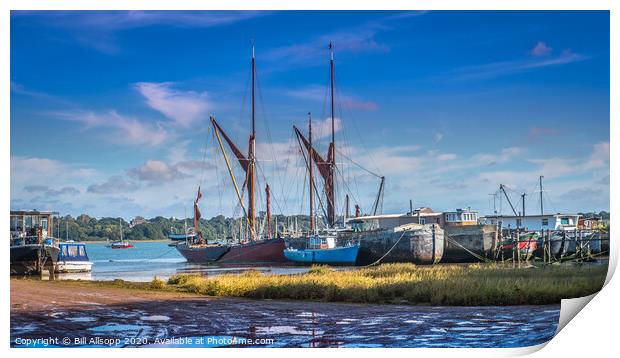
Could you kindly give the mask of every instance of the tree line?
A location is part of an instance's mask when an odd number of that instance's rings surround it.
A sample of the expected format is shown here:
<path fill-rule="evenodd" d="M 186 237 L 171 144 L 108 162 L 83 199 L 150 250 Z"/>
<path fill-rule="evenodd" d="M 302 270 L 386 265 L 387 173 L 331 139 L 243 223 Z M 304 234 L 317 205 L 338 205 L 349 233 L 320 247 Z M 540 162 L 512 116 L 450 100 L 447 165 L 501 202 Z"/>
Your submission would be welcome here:
<path fill-rule="evenodd" d="M 55 220 L 54 226 L 54 236 L 63 240 L 86 241 L 115 241 L 121 239 L 121 231 L 123 239 L 132 241 L 147 240 L 167 240 L 170 233 L 183 233 L 186 228 L 193 227 L 193 218 L 182 219 L 178 218 L 167 218 L 160 216 L 148 219 L 139 216 L 129 221 L 118 217 L 104 217 L 99 219 L 84 214 L 74 217 L 68 215 Z M 208 219 L 200 218 L 199 228 L 205 238 L 211 241 L 220 241 L 239 238 L 240 218 L 231 218 L 219 215 Z M 287 222 L 292 225 L 296 217 L 299 230 L 307 230 L 309 226 L 309 220 L 307 215 L 289 216 L 277 215 L 279 233 L 286 228 Z M 275 232 L 276 215 L 271 218 L 271 231 Z M 263 225 L 266 231 L 267 226 L 265 222 Z M 257 217 L 257 221 L 263 220 Z"/>

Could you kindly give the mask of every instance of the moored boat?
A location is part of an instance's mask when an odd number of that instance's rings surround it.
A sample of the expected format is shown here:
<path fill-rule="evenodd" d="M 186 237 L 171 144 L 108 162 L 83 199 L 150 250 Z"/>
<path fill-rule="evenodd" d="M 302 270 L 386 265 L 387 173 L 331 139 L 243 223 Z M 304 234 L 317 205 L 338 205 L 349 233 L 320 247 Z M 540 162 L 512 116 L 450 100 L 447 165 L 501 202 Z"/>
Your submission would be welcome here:
<path fill-rule="evenodd" d="M 175 244 L 175 246 L 179 252 L 188 262 L 195 263 L 212 263 L 218 260 L 230 250 L 229 246 L 216 244 L 191 244 L 184 242 Z"/>
<path fill-rule="evenodd" d="M 86 251 L 86 245 L 82 243 L 66 242 L 62 242 L 58 244 L 59 249 L 59 253 L 56 268 L 56 273 L 68 273 L 91 272 L 93 263 L 90 262 Z"/>
<path fill-rule="evenodd" d="M 123 237 L 122 223 L 122 219 L 119 218 L 119 228 L 120 240 L 116 241 L 109 242 L 107 246 L 113 249 L 127 249 L 134 248 L 134 245 L 130 242 L 128 240 L 124 240 Z"/>
<path fill-rule="evenodd" d="M 10 211 L 11 227 L 10 250 L 10 274 L 27 275 L 41 273 L 44 271 L 54 272 L 59 253 L 59 249 L 57 244 L 57 240 L 53 238 L 53 224 L 54 216 L 58 214 L 57 212 L 47 212 L 32 210 Z"/>
<path fill-rule="evenodd" d="M 359 253 L 356 261 L 356 265 L 365 265 L 377 262 L 385 263 L 392 262 L 408 262 L 418 264 L 432 264 L 439 263 L 442 258 L 444 250 L 444 232 L 437 224 L 408 224 L 387 228 L 380 228 L 376 226 L 376 216 L 363 216 L 350 219 L 348 222 L 352 229 L 338 232 L 338 242 L 342 244 L 349 242 L 359 242 Z"/>
<path fill-rule="evenodd" d="M 287 261 L 283 253 L 285 249 L 285 243 L 283 238 L 273 238 L 270 239 L 251 241 L 247 243 L 239 244 L 230 246 L 229 251 L 224 254 L 218 261 L 220 263 L 253 264 L 274 264 L 283 263 Z"/>
<path fill-rule="evenodd" d="M 345 246 L 336 247 L 336 237 L 322 237 L 318 235 L 310 236 L 310 241 L 306 249 L 287 248 L 284 252 L 284 256 L 289 260 L 294 262 L 310 264 L 350 265 L 354 265 L 356 261 L 359 250 L 359 244 L 355 243 Z"/>

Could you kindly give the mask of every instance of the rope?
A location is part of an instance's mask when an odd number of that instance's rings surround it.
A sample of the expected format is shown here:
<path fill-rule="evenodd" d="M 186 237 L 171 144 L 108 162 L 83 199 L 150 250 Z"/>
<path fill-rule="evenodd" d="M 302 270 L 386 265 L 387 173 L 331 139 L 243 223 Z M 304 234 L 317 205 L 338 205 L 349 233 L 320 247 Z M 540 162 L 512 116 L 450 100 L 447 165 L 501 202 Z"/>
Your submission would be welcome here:
<path fill-rule="evenodd" d="M 486 262 L 494 262 L 473 252 L 462 245 L 455 240 L 453 239 L 447 234 L 446 234 L 444 230 L 444 237 L 451 243 L 459 247 L 465 251 L 481 261 Z"/>
<path fill-rule="evenodd" d="M 404 236 L 404 235 L 407 231 L 408 230 L 403 230 L 402 234 L 392 247 L 380 258 L 374 262 L 362 267 L 368 267 L 376 265 L 380 263 L 386 256 L 390 254 L 390 252 L 394 249 Z"/>

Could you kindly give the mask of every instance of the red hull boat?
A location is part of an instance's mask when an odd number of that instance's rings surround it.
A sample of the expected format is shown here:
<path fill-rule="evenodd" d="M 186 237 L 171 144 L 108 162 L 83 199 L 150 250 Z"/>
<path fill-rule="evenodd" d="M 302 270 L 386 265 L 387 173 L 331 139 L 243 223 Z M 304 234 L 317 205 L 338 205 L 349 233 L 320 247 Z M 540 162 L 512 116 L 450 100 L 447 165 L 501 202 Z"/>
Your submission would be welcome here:
<path fill-rule="evenodd" d="M 134 245 L 129 242 L 113 242 L 115 243 L 111 243 L 110 246 L 113 249 L 125 249 L 134 248 Z"/>
<path fill-rule="evenodd" d="M 283 254 L 285 247 L 285 241 L 281 238 L 275 238 L 266 240 L 251 242 L 246 244 L 242 244 L 230 247 L 230 250 L 219 259 L 217 263 L 232 263 L 255 264 L 282 263 L 286 263 L 287 261 Z"/>

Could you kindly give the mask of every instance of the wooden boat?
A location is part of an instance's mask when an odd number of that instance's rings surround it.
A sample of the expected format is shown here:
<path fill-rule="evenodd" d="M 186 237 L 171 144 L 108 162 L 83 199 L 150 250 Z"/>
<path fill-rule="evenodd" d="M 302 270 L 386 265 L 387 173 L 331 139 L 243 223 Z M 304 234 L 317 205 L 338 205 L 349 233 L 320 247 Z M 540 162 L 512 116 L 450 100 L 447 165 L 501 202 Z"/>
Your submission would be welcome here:
<path fill-rule="evenodd" d="M 284 252 L 284 256 L 290 261 L 309 264 L 346 264 L 351 265 L 355 264 L 359 250 L 359 245 L 348 243 L 347 245 L 337 247 L 335 236 L 321 236 L 316 233 L 315 220 L 315 214 L 313 205 L 314 199 L 314 185 L 310 184 L 309 191 L 310 233 L 315 232 L 307 237 L 308 243 L 306 248 L 287 248 Z M 307 147 L 301 149 L 307 149 L 309 183 L 314 183 L 313 176 L 313 156 L 312 133 L 312 119 L 310 114 L 308 114 L 308 143 Z"/>
<path fill-rule="evenodd" d="M 238 243 L 228 245 L 229 249 L 218 261 L 218 263 L 257 264 L 282 263 L 286 262 L 283 252 L 285 246 L 283 238 L 271 238 L 270 221 L 269 185 L 265 186 L 266 198 L 266 212 L 267 234 L 259 234 L 256 219 L 255 201 L 256 197 L 255 189 L 256 171 L 256 142 L 255 97 L 256 67 L 254 53 L 254 46 L 252 46 L 251 69 L 251 131 L 249 138 L 247 156 L 239 149 L 212 115 L 210 119 L 231 179 L 240 206 L 246 219 L 247 229 L 247 238 L 240 238 Z M 233 153 L 245 174 L 244 187 L 247 191 L 247 206 L 244 206 L 241 194 L 224 148 L 222 137 Z M 204 249 L 207 250 L 218 250 L 216 247 Z"/>
<path fill-rule="evenodd" d="M 359 242 L 359 253 L 356 261 L 356 265 L 367 265 L 378 261 L 382 263 L 397 262 L 408 262 L 418 264 L 435 264 L 441 261 L 444 250 L 444 232 L 437 224 L 407 224 L 389 228 L 376 227 L 373 222 L 376 216 L 363 216 L 350 219 L 348 222 L 352 229 L 339 232 L 338 239 L 341 245 L 354 241 Z"/>
<path fill-rule="evenodd" d="M 295 262 L 309 264 L 351 265 L 355 264 L 359 250 L 359 244 L 350 244 L 352 245 L 336 247 L 336 237 L 322 237 L 318 235 L 310 236 L 308 248 L 303 249 L 287 248 L 284 252 L 284 256 L 289 260 Z"/>
<path fill-rule="evenodd" d="M 62 242 L 58 244 L 59 249 L 59 253 L 57 261 L 56 270 L 57 273 L 67 273 L 90 272 L 94 263 L 90 262 L 86 250 L 86 245 L 82 243 L 66 242 Z"/>
<path fill-rule="evenodd" d="M 533 257 L 538 247 L 538 233 L 534 232 L 527 232 L 519 235 L 514 238 L 510 237 L 503 240 L 498 247 L 499 255 L 498 259 L 512 259 L 515 253 L 521 257 L 515 257 L 515 260 L 519 259 L 522 260 L 527 260 Z"/>
<path fill-rule="evenodd" d="M 40 273 L 42 269 L 54 270 L 59 254 L 59 250 L 57 246 L 33 243 L 29 244 L 22 242 L 15 245 L 11 245 L 10 250 L 10 273 L 17 275 L 27 275 Z"/>
<path fill-rule="evenodd" d="M 201 190 L 199 185 L 196 199 L 194 202 L 194 225 L 191 233 L 186 230 L 184 234 L 173 234 L 169 235 L 170 239 L 176 241 L 174 246 L 187 261 L 192 263 L 207 264 L 212 263 L 220 259 L 223 255 L 229 251 L 229 246 L 215 243 L 211 244 L 204 239 L 200 230 L 200 221 L 201 215 L 198 204 L 202 196 Z"/>
<path fill-rule="evenodd" d="M 271 239 L 258 240 L 242 244 L 232 245 L 229 247 L 229 251 L 224 254 L 218 261 L 218 263 L 253 264 L 274 264 L 283 263 L 287 261 L 283 253 L 285 246 L 284 238 L 273 238 Z"/>
<path fill-rule="evenodd" d="M 226 245 L 212 244 L 190 244 L 186 242 L 175 243 L 175 246 L 179 252 L 188 262 L 195 263 L 212 263 L 218 260 L 229 251 L 230 247 Z"/>

